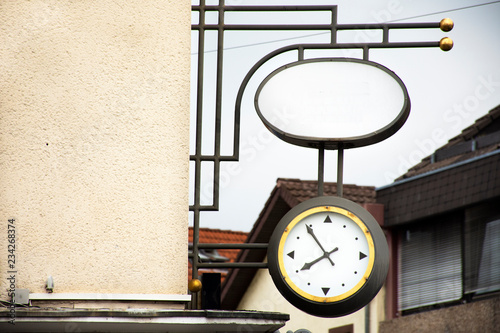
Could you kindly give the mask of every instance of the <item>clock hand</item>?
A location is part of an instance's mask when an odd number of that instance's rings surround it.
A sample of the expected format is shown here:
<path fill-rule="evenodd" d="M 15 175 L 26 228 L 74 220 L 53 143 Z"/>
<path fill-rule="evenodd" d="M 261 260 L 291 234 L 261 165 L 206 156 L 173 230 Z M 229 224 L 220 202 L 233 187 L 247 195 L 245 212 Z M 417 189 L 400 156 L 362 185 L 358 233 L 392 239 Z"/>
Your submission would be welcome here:
<path fill-rule="evenodd" d="M 313 229 L 306 224 L 307 231 L 313 238 L 319 246 L 323 252 L 323 255 L 327 255 L 325 257 L 326 259 L 327 257 L 333 267 L 334 264 L 333 261 L 330 259 L 323 247 L 320 243 L 316 236 L 315 235 Z"/>
<path fill-rule="evenodd" d="M 329 257 L 329 255 L 332 253 L 338 250 L 338 247 L 335 248 L 329 252 L 324 252 L 324 254 L 318 258 L 308 263 L 305 263 L 301 270 L 307 270 L 311 268 L 314 264 L 325 258 L 331 259 Z M 332 265 L 334 265 L 333 263 L 332 261 Z"/>

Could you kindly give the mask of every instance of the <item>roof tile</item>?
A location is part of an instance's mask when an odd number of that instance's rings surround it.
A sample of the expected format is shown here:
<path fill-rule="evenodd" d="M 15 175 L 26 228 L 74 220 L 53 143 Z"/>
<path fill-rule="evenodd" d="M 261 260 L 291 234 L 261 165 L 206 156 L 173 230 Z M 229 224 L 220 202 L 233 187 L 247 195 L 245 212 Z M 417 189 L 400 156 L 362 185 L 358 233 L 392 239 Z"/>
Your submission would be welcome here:
<path fill-rule="evenodd" d="M 491 110 L 485 115 L 478 119 L 470 126 L 466 128 L 458 135 L 450 139 L 447 144 L 438 149 L 433 155 L 425 157 L 422 161 L 411 168 L 403 175 L 396 179 L 396 181 L 405 179 L 463 161 L 485 154 L 495 150 L 500 149 L 500 143 L 493 140 L 487 146 L 476 149 L 468 149 L 461 152 L 457 146 L 468 141 L 471 142 L 470 148 L 474 146 L 470 140 L 476 139 L 483 136 L 488 135 L 492 136 L 490 132 L 494 131 L 498 131 L 498 124 L 500 121 L 500 105 Z M 446 156 L 441 160 L 435 161 L 435 156 Z M 457 152 L 452 152 L 454 146 Z"/>
<path fill-rule="evenodd" d="M 297 179 L 291 179 L 279 178 L 277 181 L 277 187 L 287 189 L 293 197 L 295 197 L 298 203 L 308 200 L 317 196 L 318 194 L 318 181 L 308 181 Z M 376 202 L 375 195 L 375 188 L 372 186 L 361 186 L 350 184 L 343 184 L 343 197 L 358 203 L 372 203 Z M 337 183 L 327 182 L 324 185 L 324 195 L 333 196 L 337 195 Z"/>

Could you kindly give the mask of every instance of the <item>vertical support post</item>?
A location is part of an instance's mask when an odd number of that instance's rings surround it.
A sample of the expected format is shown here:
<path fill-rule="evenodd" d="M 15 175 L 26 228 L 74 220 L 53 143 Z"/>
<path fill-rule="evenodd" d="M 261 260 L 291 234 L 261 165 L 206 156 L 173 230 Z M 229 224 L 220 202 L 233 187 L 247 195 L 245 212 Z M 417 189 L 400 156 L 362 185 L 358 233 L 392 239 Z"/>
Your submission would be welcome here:
<path fill-rule="evenodd" d="M 200 211 L 198 208 L 194 210 L 193 233 L 192 257 L 192 274 L 191 279 L 198 279 L 198 265 L 199 251 L 198 247 L 199 239 L 199 227 L 200 215 Z M 199 292 L 194 292 L 189 306 L 191 310 L 195 310 L 199 309 Z"/>
<path fill-rule="evenodd" d="M 343 194 L 343 165 L 344 153 L 343 144 L 339 142 L 338 151 L 338 155 L 337 176 L 337 196 L 342 198 Z"/>
<path fill-rule="evenodd" d="M 197 280 L 198 276 L 198 260 L 199 252 L 198 248 L 199 238 L 199 228 L 200 212 L 199 208 L 194 211 L 193 232 L 193 243 L 192 252 L 193 256 L 192 271 L 192 278 Z"/>
<path fill-rule="evenodd" d="M 369 60 L 369 49 L 367 45 L 363 46 L 363 60 Z"/>
<path fill-rule="evenodd" d="M 203 82 L 204 64 L 205 34 L 205 9 L 205 0 L 200 0 L 199 21 L 200 26 L 198 40 L 198 61 L 197 84 L 197 102 L 196 109 L 197 111 L 196 122 L 195 171 L 195 186 L 194 213 L 193 234 L 192 279 L 198 279 L 198 261 L 199 253 L 198 249 L 199 237 L 199 230 L 201 193 L 201 172 L 202 138 L 203 99 Z M 198 293 L 194 293 L 191 303 L 191 309 L 198 309 L 199 305 L 198 298 Z"/>
<path fill-rule="evenodd" d="M 324 144 L 321 144 L 318 150 L 318 196 L 323 196 L 324 190 Z"/>
<path fill-rule="evenodd" d="M 298 52 L 298 59 L 299 61 L 304 60 L 304 48 L 299 46 L 297 50 Z"/>
<path fill-rule="evenodd" d="M 222 98 L 223 63 L 224 45 L 224 0 L 220 0 L 219 3 L 220 7 L 218 11 L 218 26 L 217 45 L 216 86 L 215 109 L 216 114 L 215 119 L 215 131 L 214 154 L 215 158 L 214 163 L 214 178 L 213 197 L 212 201 L 215 208 L 218 209 L 219 205 L 220 179 L 220 172 L 221 128 Z"/>
<path fill-rule="evenodd" d="M 382 43 L 384 44 L 388 44 L 389 42 L 389 28 L 388 26 L 384 26 L 383 29 L 383 39 Z"/>
<path fill-rule="evenodd" d="M 337 7 L 335 6 L 336 7 L 332 8 L 331 31 L 331 44 L 336 44 L 337 42 L 337 21 L 338 23 L 337 16 Z"/>
<path fill-rule="evenodd" d="M 365 306 L 364 310 L 365 320 L 365 333 L 370 333 L 370 328 L 371 330 L 370 323 L 371 325 L 370 314 L 370 303 L 369 303 Z"/>

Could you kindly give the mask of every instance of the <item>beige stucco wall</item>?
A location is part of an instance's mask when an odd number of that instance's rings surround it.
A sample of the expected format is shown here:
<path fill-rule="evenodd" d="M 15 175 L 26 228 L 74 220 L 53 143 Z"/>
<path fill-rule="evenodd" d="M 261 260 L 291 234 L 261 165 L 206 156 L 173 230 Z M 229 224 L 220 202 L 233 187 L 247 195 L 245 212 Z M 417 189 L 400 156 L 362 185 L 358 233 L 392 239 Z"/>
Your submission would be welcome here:
<path fill-rule="evenodd" d="M 309 315 L 291 305 L 279 292 L 275 286 L 269 273 L 267 270 L 259 270 L 255 276 L 238 306 L 239 310 L 249 310 L 272 311 L 286 313 L 290 314 L 290 319 L 280 331 L 283 332 L 290 330 L 294 332 L 301 328 L 307 329 L 313 332 L 328 332 L 329 329 L 352 324 L 354 325 L 354 332 L 365 332 L 365 310 L 364 308 L 350 315 L 337 318 L 322 318 Z M 384 287 L 370 304 L 370 333 L 377 333 L 378 329 L 379 323 L 384 320 Z"/>
<path fill-rule="evenodd" d="M 16 217 L 16 288 L 26 288 L 35 293 L 45 293 L 45 280 L 51 274 L 55 283 L 54 293 L 108 293 L 187 294 L 188 163 L 190 32 L 190 1 L 156 0 L 89 0 L 73 1 L 51 0 L 0 1 L 0 298 L 6 301 L 7 275 L 7 220 Z"/>

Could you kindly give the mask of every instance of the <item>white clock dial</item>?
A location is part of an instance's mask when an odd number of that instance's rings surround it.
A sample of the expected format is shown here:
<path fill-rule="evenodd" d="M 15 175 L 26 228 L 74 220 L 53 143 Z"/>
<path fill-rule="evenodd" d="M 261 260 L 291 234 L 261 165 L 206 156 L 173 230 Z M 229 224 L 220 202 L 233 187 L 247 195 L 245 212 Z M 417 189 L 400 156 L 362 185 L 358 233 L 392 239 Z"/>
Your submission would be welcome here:
<path fill-rule="evenodd" d="M 296 224 L 287 236 L 283 249 L 283 256 L 284 268 L 292 282 L 303 291 L 313 296 L 322 297 L 332 297 L 341 295 L 353 289 L 365 276 L 370 260 L 370 249 L 364 232 L 357 223 L 347 216 L 330 211 L 320 212 L 307 216 Z"/>
<path fill-rule="evenodd" d="M 374 298 L 384 283 L 389 268 L 389 252 L 384 233 L 373 216 L 360 206 L 346 199 L 335 197 L 318 197 L 298 204 L 282 217 L 270 239 L 268 253 L 269 272 L 278 290 L 291 304 L 310 314 L 323 317 L 338 317 L 357 311 Z"/>

